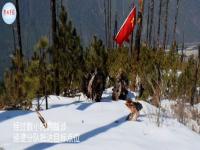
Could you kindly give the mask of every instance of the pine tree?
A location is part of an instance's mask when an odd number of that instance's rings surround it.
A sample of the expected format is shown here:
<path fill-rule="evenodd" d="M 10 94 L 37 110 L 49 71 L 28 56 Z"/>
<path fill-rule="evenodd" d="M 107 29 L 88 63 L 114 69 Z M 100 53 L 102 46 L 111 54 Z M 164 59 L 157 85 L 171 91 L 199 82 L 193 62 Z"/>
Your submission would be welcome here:
<path fill-rule="evenodd" d="M 61 10 L 61 12 L 59 17 L 58 26 L 57 38 L 58 40 L 58 47 L 57 47 L 59 51 L 58 55 L 59 61 L 58 66 L 60 69 L 59 73 L 60 77 L 59 82 L 63 91 L 79 87 L 82 77 L 82 72 L 84 68 L 83 51 L 83 49 L 81 45 L 79 36 L 77 34 L 76 29 L 72 26 L 72 22 L 68 20 L 68 16 L 66 11 L 64 7 L 62 5 Z"/>
<path fill-rule="evenodd" d="M 47 59 L 48 49 L 48 40 L 46 37 L 42 37 L 38 42 L 36 46 L 36 51 L 35 51 L 31 61 L 29 61 L 28 66 L 25 72 L 24 83 L 24 87 L 27 92 L 26 99 L 31 101 L 32 99 L 36 97 L 40 97 L 45 96 L 46 100 L 46 104 L 49 104 L 48 103 L 47 100 L 48 95 L 53 91 L 52 88 L 51 84 L 52 82 L 52 76 L 51 72 L 50 65 Z M 48 105 L 45 107 L 48 108 Z M 50 78 L 51 80 L 48 79 Z"/>
<path fill-rule="evenodd" d="M 22 102 L 24 101 L 26 96 L 26 92 L 23 86 L 24 80 L 24 74 L 25 66 L 24 61 L 21 57 L 21 53 L 19 49 L 16 49 L 13 54 L 11 58 L 12 62 L 12 64 L 10 70 L 5 73 L 4 81 L 5 85 L 6 96 L 8 101 L 6 103 L 15 107 L 18 105 L 21 107 Z"/>
<path fill-rule="evenodd" d="M 94 36 L 92 41 L 88 48 L 87 47 L 86 53 L 85 64 L 87 72 L 91 72 L 90 71 L 95 69 L 96 68 L 101 69 L 106 75 L 107 73 L 107 65 L 106 67 L 107 59 L 107 52 L 104 45 L 103 44 L 102 40 L 99 39 L 95 36 Z"/>
<path fill-rule="evenodd" d="M 131 73 L 132 69 L 132 66 L 131 68 L 133 61 L 133 59 L 130 60 L 129 57 L 128 48 L 126 47 L 123 47 L 119 48 L 112 50 L 113 51 L 107 54 L 108 56 L 106 65 L 108 72 L 109 76 L 114 79 L 115 79 L 115 78 L 119 72 L 119 70 L 123 70 L 124 72 L 128 74 L 129 77 L 133 75 Z"/>
<path fill-rule="evenodd" d="M 14 1 L 16 2 L 17 19 L 17 25 L 16 23 L 17 29 L 17 43 L 14 42 L 16 42 L 15 37 L 15 31 L 13 26 L 14 49 L 14 51 L 12 55 L 11 56 L 11 61 L 12 63 L 10 69 L 7 71 L 6 72 L 4 77 L 5 91 L 5 97 L 8 99 L 4 102 L 8 105 L 12 105 L 14 107 L 18 107 L 16 106 L 22 107 L 22 104 L 25 99 L 26 95 L 26 92 L 23 86 L 24 80 L 25 62 L 23 57 L 22 42 L 21 32 L 20 15 L 19 2 L 18 0 Z"/>

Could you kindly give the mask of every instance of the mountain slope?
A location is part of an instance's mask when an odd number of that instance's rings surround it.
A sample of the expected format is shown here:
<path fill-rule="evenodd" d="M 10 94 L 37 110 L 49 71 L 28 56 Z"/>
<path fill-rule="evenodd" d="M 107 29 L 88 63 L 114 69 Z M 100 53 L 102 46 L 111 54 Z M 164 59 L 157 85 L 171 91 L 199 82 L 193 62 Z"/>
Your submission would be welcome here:
<path fill-rule="evenodd" d="M 124 103 L 124 101 L 119 101 L 115 102 L 111 101 L 111 89 L 107 89 L 104 93 L 103 98 L 103 102 L 97 103 L 91 103 L 84 100 L 86 100 L 82 95 L 80 98 L 80 102 L 78 97 L 74 98 L 69 98 L 50 96 L 49 103 L 51 109 L 47 110 L 41 111 L 42 116 L 45 118 L 48 124 L 48 128 L 46 129 L 42 126 L 35 112 L 12 111 L 8 112 L 0 111 L 0 147 L 12 150 L 25 149 L 29 150 L 46 149 L 68 149 L 72 150 L 83 149 L 111 149 L 120 150 L 124 149 L 151 150 L 175 150 L 179 149 L 184 150 L 189 150 L 191 149 L 196 150 L 200 147 L 199 139 L 200 141 L 200 136 L 179 123 L 175 120 L 171 118 L 163 118 L 162 126 L 158 128 L 155 123 L 156 119 L 154 115 L 156 108 L 145 102 L 142 103 L 144 107 L 137 122 L 125 120 L 129 112 Z M 41 141 L 31 142 L 16 142 L 18 133 L 20 136 L 23 132 L 24 134 L 21 138 L 27 135 L 36 137 L 38 136 Z M 36 131 L 30 128 L 30 125 L 39 125 Z M 65 134 L 69 137 L 64 140 L 58 137 Z M 79 137 L 73 144 L 73 135 L 79 135 Z M 134 95 L 128 95 L 134 99 Z M 27 128 L 27 122 L 29 123 L 29 128 Z M 61 128 L 56 128 L 56 124 L 60 127 Z M 64 129 L 62 125 L 66 125 Z M 22 126 L 24 122 L 25 126 Z M 53 136 L 55 138 L 49 138 Z"/>

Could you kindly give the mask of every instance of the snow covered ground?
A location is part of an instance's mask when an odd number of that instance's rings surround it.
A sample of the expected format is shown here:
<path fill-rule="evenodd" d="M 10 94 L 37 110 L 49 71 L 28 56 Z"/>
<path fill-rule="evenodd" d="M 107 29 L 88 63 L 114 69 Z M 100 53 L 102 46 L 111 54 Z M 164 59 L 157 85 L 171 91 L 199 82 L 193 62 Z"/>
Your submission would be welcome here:
<path fill-rule="evenodd" d="M 194 108 L 196 108 L 200 113 L 200 103 L 195 105 L 194 104 Z"/>
<path fill-rule="evenodd" d="M 196 104 L 193 108 L 189 103 L 184 103 L 184 104 L 179 101 L 179 102 L 176 100 L 177 101 L 171 100 L 166 99 L 161 101 L 161 105 L 165 113 L 164 114 L 164 115 L 170 117 L 168 116 L 178 119 L 178 118 L 181 119 L 185 126 L 186 126 L 192 130 L 198 133 L 200 133 L 200 117 L 199 119 L 200 113 L 200 104 Z"/>
<path fill-rule="evenodd" d="M 103 102 L 97 103 L 92 103 L 88 101 L 82 95 L 80 98 L 80 102 L 78 97 L 74 98 L 69 98 L 50 96 L 49 101 L 49 110 L 39 111 L 46 120 L 48 124 L 47 130 L 43 127 L 37 115 L 34 111 L 0 111 L 0 148 L 11 150 L 18 150 L 25 149 L 29 150 L 46 149 L 66 149 L 75 150 L 84 149 L 95 150 L 93 149 L 102 150 L 102 149 L 109 150 L 154 150 L 198 150 L 200 146 L 200 135 L 192 131 L 172 118 L 166 116 L 161 119 L 161 127 L 157 127 L 156 122 L 156 115 L 157 109 L 148 103 L 141 101 L 143 105 L 143 109 L 140 114 L 138 121 L 125 121 L 129 111 L 124 104 L 124 101 L 116 101 L 118 102 L 111 101 L 111 89 L 107 89 L 103 95 Z M 128 96 L 134 99 L 134 96 L 131 92 Z"/>

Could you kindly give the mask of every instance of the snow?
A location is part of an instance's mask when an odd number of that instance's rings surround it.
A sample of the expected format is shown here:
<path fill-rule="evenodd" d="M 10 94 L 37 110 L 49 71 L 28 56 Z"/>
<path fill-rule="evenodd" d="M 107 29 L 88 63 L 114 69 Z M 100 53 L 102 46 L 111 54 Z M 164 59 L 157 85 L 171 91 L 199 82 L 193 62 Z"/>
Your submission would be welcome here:
<path fill-rule="evenodd" d="M 125 121 L 129 111 L 125 105 L 125 101 L 111 101 L 111 88 L 105 91 L 103 95 L 103 102 L 97 103 L 92 103 L 81 94 L 79 102 L 79 97 L 71 98 L 52 96 L 49 97 L 49 109 L 41 111 L 40 112 L 47 122 L 49 127 L 46 130 L 41 124 L 41 123 L 33 109 L 32 111 L 0 111 L 0 147 L 11 150 L 25 149 L 29 150 L 46 149 L 58 149 L 60 150 L 65 149 L 76 150 L 83 149 L 92 150 L 94 149 L 99 150 L 103 149 L 128 150 L 136 149 L 137 150 L 175 150 L 179 149 L 184 150 L 197 150 L 200 146 L 200 136 L 196 133 L 179 123 L 175 119 L 168 117 L 162 118 L 161 128 L 156 126 L 156 115 L 157 109 L 151 105 L 143 101 L 141 101 L 143 108 L 137 121 Z M 36 137 L 42 134 L 48 136 L 45 138 L 48 138 L 55 134 L 60 135 L 66 134 L 68 136 L 68 140 L 63 141 L 61 140 L 57 141 L 53 140 L 47 141 L 44 140 L 35 142 L 30 140 L 30 141 L 21 142 L 15 140 L 17 134 L 19 134 L 21 138 L 24 136 Z M 38 125 L 36 130 L 25 130 L 28 125 L 27 124 Z M 135 100 L 133 92 L 129 93 L 129 97 Z M 71 142 L 78 136 L 80 137 L 76 142 Z M 61 131 L 61 126 L 65 127 Z M 57 124 L 60 128 L 56 128 Z M 43 109 L 45 105 L 43 102 Z M 23 122 L 26 126 L 23 126 Z"/>
<path fill-rule="evenodd" d="M 198 110 L 200 113 L 200 103 L 199 103 L 195 105 L 194 104 L 194 108 Z"/>
<path fill-rule="evenodd" d="M 181 115 L 184 115 L 184 125 L 191 129 L 192 130 L 198 133 L 200 133 L 200 118 L 198 117 L 200 113 L 200 104 L 198 104 L 194 105 L 194 107 L 189 104 L 191 103 L 186 103 L 185 103 L 183 108 L 182 106 L 182 111 L 185 112 Z M 161 106 L 165 116 L 172 117 L 176 118 L 174 117 L 180 118 L 179 114 L 177 114 L 177 110 L 174 109 L 178 109 L 177 106 L 178 99 L 177 101 L 165 99 L 161 101 Z"/>
<path fill-rule="evenodd" d="M 165 109 L 168 116 L 169 116 L 173 115 L 173 111 L 171 107 L 173 105 L 177 104 L 177 102 L 172 100 L 166 99 L 162 100 L 161 103 L 162 108 L 164 108 Z"/>

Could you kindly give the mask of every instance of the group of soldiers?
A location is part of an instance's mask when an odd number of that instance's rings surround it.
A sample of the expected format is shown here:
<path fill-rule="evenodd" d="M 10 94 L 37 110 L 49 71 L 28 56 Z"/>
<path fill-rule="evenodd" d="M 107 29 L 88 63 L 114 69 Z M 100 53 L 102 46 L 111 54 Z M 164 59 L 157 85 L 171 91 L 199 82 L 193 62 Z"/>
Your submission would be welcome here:
<path fill-rule="evenodd" d="M 129 108 L 130 112 L 130 113 L 127 118 L 127 120 L 137 120 L 138 116 L 139 116 L 139 112 L 142 108 L 142 104 L 138 102 L 133 101 L 129 98 L 126 96 L 128 96 L 128 92 L 129 82 L 128 78 L 125 72 L 120 69 L 116 77 L 116 79 L 115 84 L 113 88 L 112 98 L 115 102 L 116 101 L 120 99 L 122 100 L 126 100 L 126 101 L 125 105 Z M 84 76 L 82 88 L 84 94 L 90 99 L 91 99 L 96 102 L 100 102 L 104 89 L 105 91 L 106 83 L 106 77 L 104 73 L 99 69 L 95 69 L 95 70 Z M 137 97 L 141 97 L 144 90 L 144 89 L 141 83 L 137 83 L 138 85 L 138 93 Z"/>

